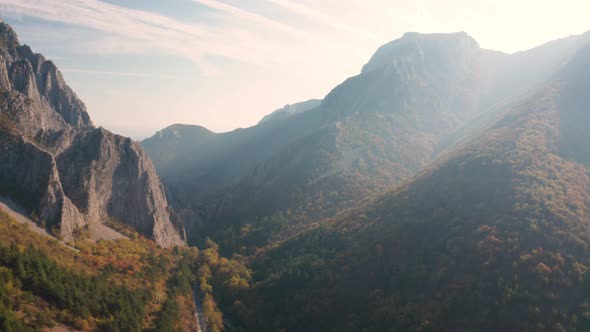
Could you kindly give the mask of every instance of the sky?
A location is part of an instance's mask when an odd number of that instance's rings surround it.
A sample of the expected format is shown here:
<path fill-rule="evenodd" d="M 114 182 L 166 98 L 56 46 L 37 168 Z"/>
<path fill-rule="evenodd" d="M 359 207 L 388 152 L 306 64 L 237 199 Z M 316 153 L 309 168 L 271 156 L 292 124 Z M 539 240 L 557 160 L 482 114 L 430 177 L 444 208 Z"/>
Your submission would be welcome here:
<path fill-rule="evenodd" d="M 68 83 L 85 103 L 95 124 L 137 139 L 148 137 L 158 130 L 175 123 L 199 124 L 219 133 L 254 125 L 265 115 L 287 104 L 325 96 L 329 91 L 348 77 L 356 75 L 378 47 L 411 31 L 426 33 L 465 31 L 479 42 L 481 47 L 510 53 L 531 48 L 545 42 L 590 30 L 590 2 L 584 0 L 237 0 L 0 0 L 0 18 L 12 25 L 21 41 L 55 62 Z"/>

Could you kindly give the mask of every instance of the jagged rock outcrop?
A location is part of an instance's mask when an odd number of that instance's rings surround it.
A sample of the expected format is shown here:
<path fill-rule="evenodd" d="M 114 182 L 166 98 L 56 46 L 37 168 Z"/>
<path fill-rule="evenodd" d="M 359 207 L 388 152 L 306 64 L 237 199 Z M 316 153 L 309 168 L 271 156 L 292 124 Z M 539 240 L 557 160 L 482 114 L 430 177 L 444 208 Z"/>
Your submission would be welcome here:
<path fill-rule="evenodd" d="M 181 234 L 182 227 L 167 202 L 165 194 L 151 161 L 139 145 L 130 139 L 115 135 L 104 129 L 94 127 L 84 104 L 67 85 L 56 66 L 39 54 L 35 54 L 28 46 L 19 44 L 18 38 L 9 25 L 0 22 L 0 158 L 0 194 L 9 196 L 47 222 L 48 227 L 57 227 L 65 240 L 73 240 L 72 234 L 75 229 L 91 223 L 103 223 L 109 221 L 121 222 L 152 238 L 162 246 L 183 245 Z"/>
<path fill-rule="evenodd" d="M 151 162 L 139 145 L 130 139 L 115 135 L 102 128 L 81 132 L 66 150 L 58 156 L 57 162 L 65 193 L 85 215 L 89 222 L 112 219 L 124 222 L 142 233 L 153 237 L 158 243 L 176 243 L 181 240 L 178 234 L 171 226 L 171 221 L 163 188 Z"/>
<path fill-rule="evenodd" d="M 35 54 L 28 45 L 20 45 L 14 31 L 6 24 L 0 22 L 0 38 L 5 38 L 0 43 L 0 87 L 2 91 L 10 94 L 11 107 L 6 109 L 7 114 L 22 132 L 32 137 L 42 136 L 71 129 L 79 129 L 92 128 L 92 123 L 84 105 L 66 83 L 54 63 L 45 59 L 41 54 Z"/>
<path fill-rule="evenodd" d="M 65 194 L 61 185 L 57 164 L 54 156 L 19 134 L 10 120 L 2 118 L 0 128 L 0 195 L 6 195 L 17 201 L 29 210 L 36 212 L 41 219 L 46 221 L 48 227 L 59 226 L 62 238 L 67 241 L 73 240 L 72 232 L 75 228 L 84 226 L 84 220 L 76 208 Z"/>

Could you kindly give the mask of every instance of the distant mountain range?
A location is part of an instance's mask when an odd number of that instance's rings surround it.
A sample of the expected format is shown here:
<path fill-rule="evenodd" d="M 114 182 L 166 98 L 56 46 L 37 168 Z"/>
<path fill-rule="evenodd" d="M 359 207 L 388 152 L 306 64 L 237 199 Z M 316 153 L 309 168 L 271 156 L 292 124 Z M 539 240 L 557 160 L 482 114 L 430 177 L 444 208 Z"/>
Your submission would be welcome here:
<path fill-rule="evenodd" d="M 411 33 L 381 47 L 364 67 L 361 73 L 347 80 L 332 90 L 322 101 L 310 101 L 281 109 L 266 117 L 256 126 L 223 134 L 213 134 L 201 127 L 171 126 L 142 142 L 166 185 L 174 207 L 181 212 L 188 231 L 197 237 L 201 234 L 213 234 L 216 239 L 239 245 L 240 228 L 245 226 L 255 230 L 257 246 L 272 238 L 285 238 L 307 227 L 309 223 L 353 206 L 359 201 L 408 180 L 441 154 L 470 135 L 483 129 L 508 107 L 513 99 L 529 92 L 556 74 L 589 36 L 576 36 L 552 42 L 531 50 L 510 55 L 480 48 L 474 38 L 462 33 L 428 35 Z"/>

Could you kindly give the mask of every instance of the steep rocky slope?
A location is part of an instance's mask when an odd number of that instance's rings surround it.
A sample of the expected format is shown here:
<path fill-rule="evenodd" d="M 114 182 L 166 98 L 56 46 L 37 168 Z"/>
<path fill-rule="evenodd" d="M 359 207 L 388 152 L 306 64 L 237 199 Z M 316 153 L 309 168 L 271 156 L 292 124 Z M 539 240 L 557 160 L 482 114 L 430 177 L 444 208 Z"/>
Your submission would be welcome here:
<path fill-rule="evenodd" d="M 71 240 L 75 230 L 92 223 L 122 222 L 135 228 L 141 233 L 153 238 L 162 246 L 178 245 L 184 243 L 180 234 L 182 227 L 167 202 L 165 194 L 151 161 L 138 144 L 129 139 L 115 135 L 101 128 L 94 127 L 84 105 L 67 85 L 56 66 L 39 54 L 35 54 L 28 46 L 19 44 L 18 38 L 9 25 L 0 22 L 0 148 L 2 152 L 0 156 L 0 194 L 9 196 L 45 221 L 48 227 L 56 227 L 64 240 Z"/>
<path fill-rule="evenodd" d="M 280 330 L 337 331 L 586 331 L 590 325 L 590 313 L 587 300 L 590 234 L 590 165 L 589 132 L 585 129 L 590 112 L 590 97 L 587 92 L 590 85 L 590 46 L 577 53 L 549 83 L 511 107 L 504 117 L 481 135 L 448 153 L 412 180 L 399 188 L 325 222 L 323 226 L 293 239 L 258 257 L 254 265 L 258 282 L 245 306 L 253 309 L 244 317 L 248 328 L 263 331 Z"/>
<path fill-rule="evenodd" d="M 283 237 L 298 231 L 308 221 L 327 216 L 348 207 L 369 195 L 381 192 L 413 176 L 438 155 L 465 137 L 464 133 L 478 132 L 484 125 L 473 126 L 478 130 L 467 130 L 471 123 L 491 111 L 502 110 L 501 105 L 530 90 L 554 74 L 588 36 L 577 36 L 547 44 L 533 50 L 512 55 L 481 49 L 475 40 L 464 33 L 426 35 L 408 32 L 401 38 L 381 47 L 364 67 L 360 74 L 350 78 L 331 91 L 316 109 L 290 116 L 283 121 L 263 122 L 253 127 L 196 139 L 190 144 L 180 138 L 178 145 L 166 145 L 166 151 L 157 147 L 158 136 L 143 143 L 148 153 L 156 159 L 178 149 L 182 152 L 167 160 L 166 164 L 156 164 L 175 205 L 193 211 L 187 221 L 191 227 L 197 222 L 203 223 L 212 232 L 218 232 L 217 238 L 238 245 L 245 242 L 264 244 L 264 239 L 277 235 Z M 254 240 L 241 238 L 248 228 Z"/>

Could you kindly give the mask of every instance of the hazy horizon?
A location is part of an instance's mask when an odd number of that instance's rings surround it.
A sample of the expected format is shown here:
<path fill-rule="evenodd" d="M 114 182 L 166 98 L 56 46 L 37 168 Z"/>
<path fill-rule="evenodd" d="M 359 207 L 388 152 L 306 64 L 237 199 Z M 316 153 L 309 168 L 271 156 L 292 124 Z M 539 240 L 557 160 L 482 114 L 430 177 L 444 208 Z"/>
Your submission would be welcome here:
<path fill-rule="evenodd" d="M 57 64 L 68 83 L 85 103 L 95 124 L 136 139 L 144 138 L 169 125 L 179 123 L 200 125 L 218 133 L 254 125 L 265 115 L 285 105 L 315 98 L 322 98 L 333 88 L 347 78 L 357 74 L 378 47 L 411 31 L 424 33 L 465 31 L 479 42 L 480 47 L 510 53 L 531 48 L 552 40 L 582 33 L 590 29 L 585 17 L 590 5 L 582 1 L 567 1 L 559 3 L 539 3 L 527 0 L 514 4 L 509 1 L 486 1 L 475 3 L 457 0 L 397 1 L 351 1 L 344 6 L 341 2 L 329 0 L 320 2 L 279 0 L 244 1 L 226 0 L 122 1 L 72 0 L 62 1 L 0 0 L 0 17 L 15 28 L 21 41 Z"/>

